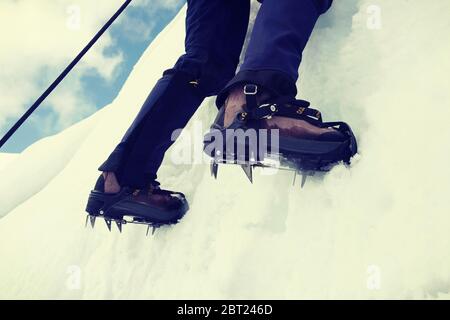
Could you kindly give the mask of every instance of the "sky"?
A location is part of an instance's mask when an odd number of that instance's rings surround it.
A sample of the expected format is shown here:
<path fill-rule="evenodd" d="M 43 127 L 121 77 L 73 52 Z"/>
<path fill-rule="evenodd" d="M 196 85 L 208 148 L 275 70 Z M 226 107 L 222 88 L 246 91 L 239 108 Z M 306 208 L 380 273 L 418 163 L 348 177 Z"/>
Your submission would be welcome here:
<path fill-rule="evenodd" d="M 70 62 L 120 6 L 125 1 L 119 0 L 43 0 L 37 1 L 15 0 L 1 0 L 0 5 L 0 37 L 3 43 L 0 49 L 0 137 L 4 134 Z M 86 117 L 113 101 L 140 56 L 160 31 L 169 23 L 185 2 L 184 0 L 134 0 L 130 6 L 61 84 L 15 134 L 0 152 L 19 153 L 37 140 L 56 133 Z"/>

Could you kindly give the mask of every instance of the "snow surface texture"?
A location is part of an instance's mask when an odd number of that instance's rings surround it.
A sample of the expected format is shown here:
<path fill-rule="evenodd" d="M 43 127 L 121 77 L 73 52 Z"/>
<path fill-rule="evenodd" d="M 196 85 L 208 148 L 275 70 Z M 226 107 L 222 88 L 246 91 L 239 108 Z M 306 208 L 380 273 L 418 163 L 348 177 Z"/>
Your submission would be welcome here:
<path fill-rule="evenodd" d="M 377 0 L 382 15 L 380 29 L 373 29 L 371 18 L 377 9 L 372 1 L 336 1 L 332 10 L 322 18 L 305 53 L 301 71 L 300 96 L 311 101 L 322 110 L 327 120 L 345 119 L 354 127 L 360 143 L 360 153 L 350 169 L 340 165 L 323 177 L 312 178 L 303 190 L 292 186 L 292 176 L 285 172 L 266 176 L 257 170 L 253 186 L 237 167 L 220 167 L 218 182 L 210 177 L 208 165 L 176 166 L 167 157 L 159 176 L 164 186 L 186 192 L 192 208 L 180 225 L 159 230 L 154 237 L 146 238 L 144 226 L 126 226 L 124 234 L 109 233 L 103 223 L 94 230 L 84 228 L 84 208 L 87 196 L 98 174 L 95 170 L 121 137 L 163 70 L 170 67 L 182 52 L 185 8 L 148 48 L 114 102 L 88 119 L 57 135 L 36 143 L 0 170 L 0 287 L 0 298 L 388 298 L 449 298 L 450 246 L 450 168 L 449 84 L 448 80 L 450 45 L 448 41 L 450 1 Z M 188 126 L 201 121 L 206 129 L 215 115 L 213 99 L 208 99 Z"/>
<path fill-rule="evenodd" d="M 4 167 L 9 163 L 14 160 L 17 156 L 16 154 L 2 153 L 0 153 L 0 170 Z"/>

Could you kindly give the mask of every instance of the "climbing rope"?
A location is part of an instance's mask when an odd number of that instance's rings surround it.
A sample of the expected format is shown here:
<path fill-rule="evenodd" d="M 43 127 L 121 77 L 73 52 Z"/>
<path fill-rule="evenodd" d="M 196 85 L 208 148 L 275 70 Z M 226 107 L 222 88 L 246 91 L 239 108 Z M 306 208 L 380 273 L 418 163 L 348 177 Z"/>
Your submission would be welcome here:
<path fill-rule="evenodd" d="M 123 4 L 118 10 L 106 23 L 97 33 L 92 39 L 73 60 L 62 72 L 56 79 L 43 93 L 29 108 L 23 115 L 4 136 L 0 141 L 0 148 L 4 145 L 28 118 L 54 90 L 71 71 L 83 57 L 92 47 L 97 41 L 101 37 L 128 6 L 133 0 L 126 0 Z"/>

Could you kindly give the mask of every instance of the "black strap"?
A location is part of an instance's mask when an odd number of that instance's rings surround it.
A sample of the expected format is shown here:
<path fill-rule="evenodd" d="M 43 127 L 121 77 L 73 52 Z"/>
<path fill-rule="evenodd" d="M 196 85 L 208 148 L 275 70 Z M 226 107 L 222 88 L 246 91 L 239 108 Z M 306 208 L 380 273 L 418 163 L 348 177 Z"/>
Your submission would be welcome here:
<path fill-rule="evenodd" d="M 44 92 L 34 103 L 13 126 L 4 136 L 0 141 L 0 148 L 5 144 L 27 119 L 41 104 L 61 82 L 97 41 L 106 31 L 121 14 L 125 10 L 132 0 L 126 0 L 122 6 L 118 10 L 107 22 L 98 32 L 86 46 L 63 71 L 58 77 Z"/>
<path fill-rule="evenodd" d="M 246 97 L 246 110 L 249 111 L 253 110 L 257 108 L 257 102 L 258 86 L 254 84 L 248 84 L 244 86 L 244 93 Z"/>
<path fill-rule="evenodd" d="M 263 104 L 254 109 L 249 112 L 250 118 L 255 119 L 269 119 L 275 116 L 279 116 L 310 121 L 308 120 L 312 120 L 316 125 L 322 123 L 322 117 L 320 112 L 316 109 L 310 108 L 306 105 L 282 104 L 270 103 L 266 103 L 268 104 Z"/>
<path fill-rule="evenodd" d="M 239 114 L 238 116 L 241 121 L 253 119 L 253 120 L 268 119 L 274 116 L 281 116 L 298 119 L 305 120 L 317 126 L 322 126 L 322 118 L 321 113 L 317 110 L 310 108 L 310 103 L 304 100 L 298 100 L 291 97 L 279 97 L 273 100 L 269 103 L 258 105 L 257 98 L 258 90 L 258 86 L 254 84 L 248 84 L 244 86 L 244 93 L 246 97 L 246 104 L 245 111 Z"/>
<path fill-rule="evenodd" d="M 335 127 L 340 131 L 347 134 L 349 136 L 354 136 L 348 124 L 344 122 L 323 122 L 321 112 L 310 107 L 310 103 L 307 101 L 284 96 L 273 99 L 268 103 L 258 105 L 257 100 L 258 87 L 253 84 L 249 84 L 244 87 L 244 93 L 246 97 L 246 107 L 244 111 L 238 114 L 234 123 L 229 127 L 230 129 L 241 126 L 243 122 L 250 120 L 256 120 L 269 119 L 275 116 L 279 116 L 297 119 L 306 121 L 318 127 L 325 128 Z"/>

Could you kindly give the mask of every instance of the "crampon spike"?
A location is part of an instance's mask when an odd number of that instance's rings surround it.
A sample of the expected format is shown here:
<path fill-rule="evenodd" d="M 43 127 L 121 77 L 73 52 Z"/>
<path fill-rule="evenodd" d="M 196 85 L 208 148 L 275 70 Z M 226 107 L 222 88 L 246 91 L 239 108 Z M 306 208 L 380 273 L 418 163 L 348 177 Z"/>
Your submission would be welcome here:
<path fill-rule="evenodd" d="M 122 222 L 117 220 L 115 222 L 120 233 L 122 233 Z"/>
<path fill-rule="evenodd" d="M 85 229 L 88 225 L 89 217 L 89 215 L 86 215 L 85 224 Z"/>
<path fill-rule="evenodd" d="M 297 173 L 297 171 L 294 171 L 293 186 L 295 186 L 296 179 Z"/>
<path fill-rule="evenodd" d="M 308 175 L 305 173 L 302 174 L 301 188 L 303 188 L 306 182 Z"/>
<path fill-rule="evenodd" d="M 111 220 L 109 219 L 104 219 L 109 231 L 111 232 Z"/>
<path fill-rule="evenodd" d="M 154 235 L 156 230 L 159 226 L 151 225 L 149 224 L 147 227 L 146 237 L 147 235 L 148 237 L 150 230 L 151 227 L 152 229 L 152 236 Z"/>
<path fill-rule="evenodd" d="M 211 175 L 216 179 L 217 179 L 218 167 L 218 163 L 213 160 L 212 160 L 210 168 L 211 172 Z"/>
<path fill-rule="evenodd" d="M 251 183 L 253 183 L 252 170 L 252 165 L 251 167 L 250 163 L 248 163 L 241 165 L 241 166 L 249 180 L 250 180 Z"/>
<path fill-rule="evenodd" d="M 96 217 L 94 216 L 90 216 L 90 223 L 92 228 L 94 228 L 96 220 Z"/>

